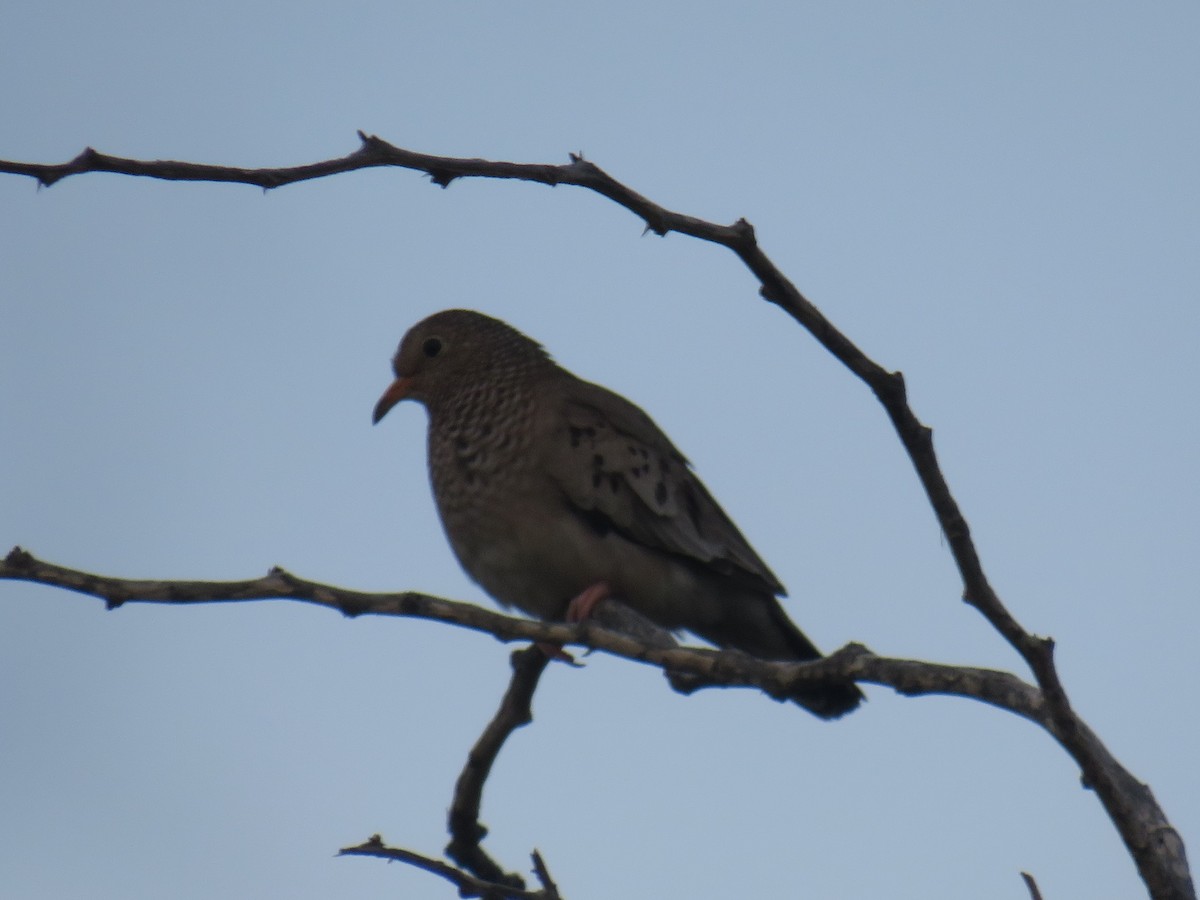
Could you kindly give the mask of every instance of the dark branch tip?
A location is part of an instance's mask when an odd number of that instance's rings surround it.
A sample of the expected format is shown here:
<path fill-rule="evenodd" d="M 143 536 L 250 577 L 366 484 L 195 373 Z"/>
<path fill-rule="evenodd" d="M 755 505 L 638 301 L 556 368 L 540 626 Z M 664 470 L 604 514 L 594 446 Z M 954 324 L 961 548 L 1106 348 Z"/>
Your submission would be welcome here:
<path fill-rule="evenodd" d="M 531 854 L 531 858 L 535 874 L 545 891 L 549 892 L 550 896 L 555 897 L 559 896 L 557 887 L 539 850 L 535 848 Z"/>
<path fill-rule="evenodd" d="M 1031 900 L 1043 900 L 1042 895 L 1033 876 L 1027 872 L 1022 871 L 1020 874 L 1031 896 Z"/>

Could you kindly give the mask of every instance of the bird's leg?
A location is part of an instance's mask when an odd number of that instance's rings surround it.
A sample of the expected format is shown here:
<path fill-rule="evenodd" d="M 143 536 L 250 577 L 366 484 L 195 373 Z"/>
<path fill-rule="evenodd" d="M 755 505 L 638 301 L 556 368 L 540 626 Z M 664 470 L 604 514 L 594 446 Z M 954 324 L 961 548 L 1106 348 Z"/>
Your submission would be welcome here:
<path fill-rule="evenodd" d="M 590 618 L 597 604 L 611 595 L 611 588 L 607 582 L 599 581 L 586 588 L 569 602 L 566 612 L 565 621 L 569 623 L 577 623 Z M 537 642 L 537 646 L 552 660 L 560 660 L 576 666 L 577 664 L 573 656 L 564 650 L 562 646 L 547 642 Z"/>
<path fill-rule="evenodd" d="M 612 590 L 609 584 L 603 580 L 592 584 L 570 601 L 567 608 L 566 621 L 574 623 L 589 619 L 598 603 L 611 595 Z"/>

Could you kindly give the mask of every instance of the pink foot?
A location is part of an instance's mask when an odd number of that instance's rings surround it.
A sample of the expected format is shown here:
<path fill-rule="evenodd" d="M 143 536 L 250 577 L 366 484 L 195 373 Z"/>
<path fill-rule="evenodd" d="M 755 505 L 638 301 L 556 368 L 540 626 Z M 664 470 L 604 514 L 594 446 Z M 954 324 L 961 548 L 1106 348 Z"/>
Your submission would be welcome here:
<path fill-rule="evenodd" d="M 612 592 L 610 585 L 605 581 L 599 581 L 585 589 L 568 604 L 566 615 L 566 622 L 579 622 L 590 618 L 597 604 L 602 600 L 610 596 Z"/>
<path fill-rule="evenodd" d="M 588 587 L 569 602 L 565 618 L 566 622 L 580 622 L 590 617 L 598 603 L 611 594 L 611 589 L 607 582 L 601 581 Z M 579 665 L 571 654 L 565 651 L 561 645 L 545 642 L 537 642 L 537 645 L 549 659 L 563 661 L 573 665 Z"/>

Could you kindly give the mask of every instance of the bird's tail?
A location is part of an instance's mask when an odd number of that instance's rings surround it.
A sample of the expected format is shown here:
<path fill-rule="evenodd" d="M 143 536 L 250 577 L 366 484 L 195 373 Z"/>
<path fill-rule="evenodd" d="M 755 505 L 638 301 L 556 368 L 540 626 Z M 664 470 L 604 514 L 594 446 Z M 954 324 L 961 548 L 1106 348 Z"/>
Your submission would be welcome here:
<path fill-rule="evenodd" d="M 736 610 L 735 615 L 724 619 L 712 632 L 701 636 L 724 648 L 740 650 L 762 659 L 776 661 L 807 661 L 821 659 L 823 654 L 789 618 L 777 599 L 772 596 L 756 595 L 739 599 L 738 603 L 728 605 L 727 610 Z M 800 705 L 822 719 L 836 719 L 855 709 L 865 697 L 855 684 L 846 682 L 814 685 L 799 692 L 794 699 Z"/>

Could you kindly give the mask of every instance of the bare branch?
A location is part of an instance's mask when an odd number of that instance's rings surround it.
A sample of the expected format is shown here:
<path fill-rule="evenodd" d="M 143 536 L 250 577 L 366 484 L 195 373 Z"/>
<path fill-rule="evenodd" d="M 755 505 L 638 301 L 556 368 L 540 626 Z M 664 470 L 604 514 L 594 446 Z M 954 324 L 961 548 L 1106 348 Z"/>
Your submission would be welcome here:
<path fill-rule="evenodd" d="M 1054 702 L 1066 709 L 1066 701 L 1052 664 L 1052 643 L 1029 635 L 1008 612 L 986 578 L 966 522 L 942 474 L 932 446 L 932 430 L 920 422 L 907 404 L 903 374 L 890 372 L 869 358 L 814 306 L 759 248 L 753 227 L 744 218 L 727 227 L 665 209 L 624 185 L 576 153 L 565 165 L 529 164 L 436 156 L 404 149 L 359 131 L 360 148 L 345 157 L 297 167 L 249 169 L 171 161 L 144 161 L 105 155 L 88 148 L 67 164 L 40 164 L 0 161 L 0 172 L 28 175 L 47 187 L 70 175 L 99 171 L 164 179 L 247 183 L 268 189 L 300 181 L 371 167 L 390 166 L 426 172 L 434 183 L 446 187 L 456 178 L 479 177 L 523 180 L 548 185 L 568 184 L 588 188 L 640 216 L 648 230 L 662 236 L 674 231 L 724 246 L 736 253 L 759 281 L 761 296 L 784 309 L 830 352 L 870 387 L 883 405 L 911 459 L 950 546 L 964 584 L 964 600 L 979 609 L 1024 658 Z"/>
<path fill-rule="evenodd" d="M 376 614 L 431 619 L 487 633 L 503 641 L 524 640 L 580 645 L 659 667 L 670 674 L 673 686 L 685 693 L 704 687 L 755 687 L 778 699 L 787 699 L 803 686 L 834 678 L 886 685 L 906 695 L 946 694 L 977 699 L 1029 719 L 1059 737 L 1055 720 L 1048 715 L 1041 691 L 1007 672 L 880 657 L 859 644 L 851 644 L 820 661 L 805 663 L 765 662 L 741 653 L 649 644 L 591 621 L 572 625 L 514 618 L 470 605 L 414 592 L 374 593 L 354 591 L 300 579 L 277 567 L 261 579 L 228 582 L 133 580 L 97 575 L 44 562 L 17 547 L 0 564 L 0 579 L 21 580 L 61 587 L 105 600 L 111 610 L 129 602 L 181 604 L 277 599 L 302 600 L 338 610 L 347 615 Z M 1181 839 L 1162 814 L 1148 788 L 1128 775 L 1081 720 L 1075 719 L 1073 741 L 1087 750 L 1091 770 L 1101 773 L 1104 784 L 1120 786 L 1123 805 L 1156 843 L 1146 848 L 1186 880 L 1188 872 Z M 1188 893 L 1156 892 L 1152 896 L 1188 898 Z"/>
<path fill-rule="evenodd" d="M 1020 872 L 1021 876 L 1031 896 L 1031 900 L 1044 900 L 1035 880 L 1032 875 L 1026 872 Z"/>
<path fill-rule="evenodd" d="M 535 874 L 539 881 L 543 884 L 544 890 L 548 892 L 550 896 L 555 898 L 559 896 L 557 886 L 550 874 L 547 866 L 539 851 L 534 850 L 532 854 L 532 860 Z"/>
<path fill-rule="evenodd" d="M 1120 766 L 1072 710 L 1054 665 L 1052 640 L 1031 635 L 1012 616 L 989 583 L 965 519 L 946 482 L 932 444 L 932 430 L 920 422 L 908 404 L 903 376 L 875 363 L 822 315 L 760 249 L 752 226 L 743 219 L 727 227 L 666 210 L 616 180 L 578 154 L 562 167 L 431 156 L 402 149 L 359 131 L 362 147 L 345 157 L 300 167 L 273 169 L 246 169 L 167 161 L 139 161 L 104 155 L 88 149 L 67 164 L 49 165 L 0 161 L 0 172 L 27 175 L 48 186 L 72 174 L 103 171 L 175 180 L 239 182 L 268 188 L 361 168 L 393 166 L 422 171 L 443 188 L 461 176 L 517 179 L 550 185 L 573 184 L 597 192 L 642 217 L 647 229 L 661 235 L 675 231 L 725 246 L 734 252 L 759 280 L 762 297 L 780 306 L 869 387 L 882 404 L 912 462 L 949 545 L 963 584 L 963 599 L 977 609 L 1024 659 L 1038 683 L 1036 711 L 987 700 L 1044 724 L 1082 769 L 1085 784 L 1094 789 L 1121 835 L 1151 893 L 1155 898 L 1195 898 L 1183 844 L 1147 788 Z M 779 667 L 750 682 L 776 696 L 775 687 L 823 677 L 848 677 L 871 681 L 862 668 L 869 661 L 877 681 L 911 693 L 929 693 L 909 681 L 915 671 L 891 669 L 893 663 L 922 667 L 918 674 L 948 688 L 943 692 L 977 696 L 963 689 L 951 691 L 947 669 L 961 674 L 961 669 L 877 658 L 861 648 L 822 662 Z M 563 626 L 545 626 L 555 634 L 534 639 L 584 644 L 722 684 L 738 684 L 752 666 L 729 663 L 730 654 L 711 654 L 706 665 L 699 665 L 701 651 L 652 649 L 631 641 L 618 650 L 610 635 L 586 625 L 561 638 Z M 97 593 L 114 605 L 132 600 L 159 602 L 200 602 L 194 594 L 205 582 L 109 582 Z M 286 594 L 290 575 L 275 570 L 265 588 L 257 582 L 236 583 L 240 592 L 269 591 L 258 598 L 288 596 L 331 605 L 328 587 L 297 581 Z M 449 602 L 411 594 L 387 595 L 397 614 L 439 618 Z M 338 599 L 347 615 L 385 610 L 358 608 L 370 596 L 347 592 Z M 491 632 L 505 640 L 515 639 L 517 620 L 507 620 Z M 155 585 L 179 591 L 177 598 L 151 597 Z M 464 618 L 456 624 L 491 631 Z M 79 585 L 63 582 L 60 586 L 83 591 Z M 241 594 L 220 599 L 255 599 Z"/>
<path fill-rule="evenodd" d="M 375 614 L 431 619 L 487 633 L 503 641 L 524 640 L 583 646 L 658 667 L 671 674 L 673 684 L 685 693 L 707 686 L 757 688 L 777 699 L 788 699 L 806 685 L 838 678 L 885 685 L 909 696 L 942 694 L 974 698 L 1014 713 L 1040 725 L 1062 740 L 1038 689 L 1005 672 L 875 656 L 865 647 L 853 643 L 820 661 L 804 663 L 767 662 L 736 652 L 649 644 L 591 621 L 577 624 L 544 623 L 507 616 L 467 604 L 413 592 L 375 593 L 353 591 L 301 579 L 276 567 L 262 579 L 224 582 L 127 580 L 89 573 L 44 562 L 16 547 L 0 564 L 0 579 L 15 579 L 57 586 L 103 599 L 111 609 L 130 602 L 174 603 L 231 602 L 267 599 L 294 599 L 326 606 L 348 615 Z M 1126 773 L 1082 721 L 1074 719 L 1073 742 L 1087 749 L 1090 770 L 1097 772 L 1105 784 L 1120 786 L 1123 806 L 1135 817 L 1137 826 L 1150 832 L 1156 844 L 1145 849 L 1176 862 L 1187 877 L 1182 841 L 1163 816 L 1148 789 Z M 1160 893 L 1161 897 L 1188 897 L 1187 893 Z M 477 822 L 478 805 L 470 819 Z"/>
<path fill-rule="evenodd" d="M 523 889 L 524 881 L 517 875 L 503 872 L 479 844 L 487 836 L 487 828 L 479 822 L 483 789 L 495 760 L 507 739 L 516 729 L 532 722 L 531 700 L 542 675 L 551 658 L 536 645 L 512 653 L 511 659 L 513 676 L 496 714 L 470 751 L 466 764 L 456 784 L 448 819 L 448 827 L 451 839 L 445 850 L 448 856 L 474 874 L 490 881 Z"/>
<path fill-rule="evenodd" d="M 879 657 L 861 645 L 852 644 L 821 660 L 801 663 L 767 662 L 739 652 L 645 643 L 637 637 L 592 620 L 574 624 L 541 622 L 504 615 L 469 604 L 415 592 L 381 593 L 361 592 L 305 580 L 276 567 L 261 579 L 225 582 L 132 580 L 99 575 L 48 563 L 17 547 L 0 564 L 0 579 L 21 580 L 61 587 L 105 600 L 111 610 L 127 603 L 183 604 L 288 599 L 309 602 L 335 609 L 349 616 L 372 614 L 428 619 L 483 632 L 506 642 L 518 640 L 584 647 L 661 668 L 672 675 L 673 685 L 684 694 L 705 687 L 758 688 L 778 700 L 790 699 L 805 686 L 832 680 L 854 680 L 889 686 L 906 695 L 945 694 L 979 699 L 1044 725 L 1042 700 L 1037 689 L 1006 672 Z"/>
<path fill-rule="evenodd" d="M 456 784 L 448 818 L 448 829 L 452 839 L 445 850 L 449 857 L 477 876 L 493 882 L 524 888 L 524 881 L 517 875 L 504 872 L 480 846 L 489 831 L 479 821 L 484 786 L 502 747 L 515 730 L 532 722 L 532 698 L 543 672 L 551 660 L 543 646 L 535 645 L 515 652 L 511 656 L 512 678 L 496 713 L 472 749 Z M 665 648 L 679 646 L 671 635 L 630 608 L 610 597 L 602 600 L 592 611 L 591 621 L 653 647 Z M 698 677 L 668 671 L 666 674 L 675 688 L 685 694 L 700 688 L 713 685 Z M 541 863 L 541 857 L 534 852 L 535 870 Z M 544 884 L 550 884 L 547 874 L 542 880 Z"/>
<path fill-rule="evenodd" d="M 341 849 L 338 855 L 370 856 L 404 863 L 437 875 L 449 881 L 457 887 L 460 897 L 488 900 L 560 900 L 556 886 L 551 882 L 546 883 L 543 890 L 533 891 L 476 877 L 447 863 L 405 849 L 386 846 L 379 835 L 374 835 L 362 844 Z M 535 872 L 541 877 L 544 870 L 535 864 Z M 540 863 L 540 856 L 535 855 L 535 863 Z"/>
<path fill-rule="evenodd" d="M 1055 702 L 1066 705 L 1050 656 L 1051 644 L 1028 635 L 1005 609 L 986 578 L 967 525 L 940 470 L 932 445 L 932 430 L 922 424 L 907 405 L 903 376 L 877 364 L 825 318 L 759 248 L 753 227 L 743 218 L 728 227 L 665 209 L 615 179 L 579 154 L 572 154 L 568 165 L 529 164 L 437 156 L 404 149 L 359 131 L 361 147 L 345 157 L 296 167 L 251 169 L 170 161 L 144 161 L 106 155 L 89 148 L 69 162 L 57 165 L 0 161 L 0 172 L 28 175 L 48 187 L 68 176 L 88 172 L 107 172 L 163 179 L 244 183 L 269 189 L 300 181 L 366 168 L 390 166 L 422 171 L 443 188 L 457 178 L 478 177 L 522 180 L 548 185 L 568 184 L 587 188 L 630 210 L 645 222 L 646 229 L 662 236 L 674 231 L 724 246 L 736 253 L 759 281 L 761 296 L 783 308 L 828 350 L 871 388 L 883 405 L 915 467 L 944 532 L 964 582 L 964 599 L 979 609 L 1025 659 Z"/>

